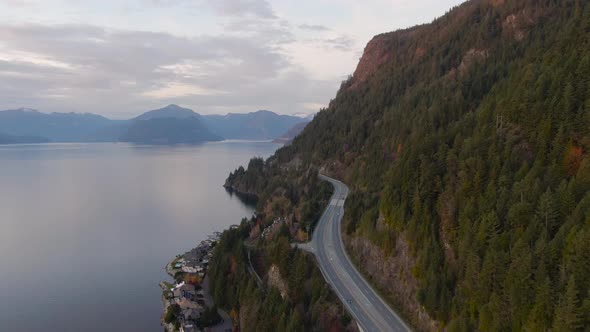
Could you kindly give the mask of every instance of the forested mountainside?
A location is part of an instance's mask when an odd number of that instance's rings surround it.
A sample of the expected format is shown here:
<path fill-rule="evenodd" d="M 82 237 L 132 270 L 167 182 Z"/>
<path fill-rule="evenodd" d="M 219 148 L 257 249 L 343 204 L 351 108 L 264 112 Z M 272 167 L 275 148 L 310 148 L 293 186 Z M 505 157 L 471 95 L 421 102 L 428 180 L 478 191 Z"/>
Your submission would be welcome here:
<path fill-rule="evenodd" d="M 317 220 L 325 207 L 332 192 L 330 185 L 318 179 L 317 170 L 300 171 L 294 170 L 287 175 L 279 168 L 265 170 L 263 159 L 255 158 L 250 161 L 247 176 L 243 168 L 238 169 L 226 186 L 231 190 L 258 195 L 259 204 L 256 216 L 249 220 L 243 220 L 238 228 L 225 231 L 216 247 L 209 271 L 215 304 L 229 311 L 240 331 L 357 331 L 356 325 L 326 283 L 319 269 L 314 263 L 313 257 L 291 247 L 290 240 L 307 241 L 311 224 L 306 221 Z M 230 187 L 232 180 L 239 178 L 244 180 L 244 187 Z M 248 177 L 255 181 L 259 186 L 249 182 Z M 263 173 L 267 176 L 266 181 L 261 181 Z M 251 185 L 251 192 L 245 191 Z"/>
<path fill-rule="evenodd" d="M 288 144 L 298 135 L 300 134 L 308 123 L 309 122 L 301 122 L 291 128 L 279 137 L 273 140 L 273 142 L 277 143 Z"/>
<path fill-rule="evenodd" d="M 291 145 L 281 149 L 261 166 L 231 174 L 227 186 L 254 193 L 263 193 L 262 207 L 280 198 L 297 207 L 287 194 L 297 174 L 315 168 L 342 179 L 352 188 L 345 211 L 345 241 L 363 271 L 418 330 L 481 331 L 581 331 L 590 328 L 590 100 L 590 2 L 567 0 L 472 0 L 461 5 L 430 24 L 376 36 L 368 45 L 354 75 L 344 83 L 328 108 L 321 111 Z"/>

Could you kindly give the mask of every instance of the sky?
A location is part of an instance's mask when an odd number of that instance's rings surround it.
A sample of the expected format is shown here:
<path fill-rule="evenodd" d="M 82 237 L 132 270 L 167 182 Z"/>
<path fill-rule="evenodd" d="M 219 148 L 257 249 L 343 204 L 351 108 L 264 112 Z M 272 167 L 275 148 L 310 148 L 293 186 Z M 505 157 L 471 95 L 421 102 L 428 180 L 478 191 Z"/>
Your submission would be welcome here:
<path fill-rule="evenodd" d="M 327 105 L 344 79 L 353 73 L 366 44 L 374 35 L 432 21 L 464 0 L 107 0 L 95 1 L 73 0 L 0 0 L 0 109 L 31 108 L 46 112 L 90 112 L 116 119 L 125 119 L 172 103 L 190 108 L 201 114 L 243 113 L 264 109 L 283 114 L 310 114 Z"/>

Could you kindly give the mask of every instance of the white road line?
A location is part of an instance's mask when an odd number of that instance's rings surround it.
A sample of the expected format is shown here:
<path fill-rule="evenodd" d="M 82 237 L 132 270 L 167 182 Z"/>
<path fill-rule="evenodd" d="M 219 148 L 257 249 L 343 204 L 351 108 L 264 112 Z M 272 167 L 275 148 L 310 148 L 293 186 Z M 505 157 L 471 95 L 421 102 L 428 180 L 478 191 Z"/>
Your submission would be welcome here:
<path fill-rule="evenodd" d="M 324 180 L 331 182 L 335 189 L 329 205 L 324 211 L 313 235 L 312 242 L 317 249 L 316 254 L 323 275 L 348 310 L 355 319 L 360 328 L 370 332 L 375 329 L 381 331 L 411 331 L 403 321 L 385 302 L 366 281 L 351 262 L 343 243 L 341 235 L 341 220 L 344 211 L 343 207 L 349 190 L 342 182 L 323 176 L 319 176 Z M 337 288 L 338 283 L 342 289 Z"/>

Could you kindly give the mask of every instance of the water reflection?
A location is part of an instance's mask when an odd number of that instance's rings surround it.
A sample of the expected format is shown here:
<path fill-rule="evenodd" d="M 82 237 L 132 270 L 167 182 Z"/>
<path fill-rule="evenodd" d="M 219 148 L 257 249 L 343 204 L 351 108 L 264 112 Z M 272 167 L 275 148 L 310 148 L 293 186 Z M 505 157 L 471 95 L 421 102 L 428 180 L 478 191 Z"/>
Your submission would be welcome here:
<path fill-rule="evenodd" d="M 258 200 L 257 196 L 250 194 L 243 193 L 236 191 L 231 188 L 227 187 L 223 187 L 230 197 L 235 197 L 241 202 L 248 207 L 256 208 L 258 201 Z"/>

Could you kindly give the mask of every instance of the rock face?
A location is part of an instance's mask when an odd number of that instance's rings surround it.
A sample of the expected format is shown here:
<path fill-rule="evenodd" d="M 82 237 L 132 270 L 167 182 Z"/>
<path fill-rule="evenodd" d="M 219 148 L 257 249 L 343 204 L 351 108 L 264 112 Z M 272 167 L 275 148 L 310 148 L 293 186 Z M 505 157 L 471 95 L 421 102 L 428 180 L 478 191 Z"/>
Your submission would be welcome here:
<path fill-rule="evenodd" d="M 288 292 L 288 288 L 287 284 L 283 279 L 281 276 L 279 269 L 276 265 L 273 264 L 270 268 L 267 274 L 267 280 L 269 287 L 274 287 L 278 289 L 283 299 L 287 298 Z"/>
<path fill-rule="evenodd" d="M 431 24 L 422 25 L 403 30 L 385 33 L 375 36 L 366 46 L 362 56 L 352 78 L 350 88 L 356 88 L 360 86 L 379 70 L 392 65 L 396 67 L 392 70 L 401 70 L 410 63 L 420 60 L 431 51 L 434 45 L 452 42 L 449 38 L 457 27 L 464 25 L 472 14 L 479 10 L 481 6 L 492 6 L 502 13 L 501 19 L 502 32 L 517 41 L 523 40 L 527 35 L 527 31 L 535 25 L 546 12 L 541 9 L 525 9 L 514 12 L 506 12 L 505 0 L 473 0 L 460 5 L 453 11 L 452 15 L 437 19 Z M 473 62 L 484 60 L 489 56 L 484 44 L 479 46 L 464 53 L 464 60 L 460 67 L 456 68 L 460 72 Z"/>
<path fill-rule="evenodd" d="M 401 311 L 404 316 L 412 318 L 412 325 L 423 331 L 436 331 L 441 329 L 441 324 L 431 318 L 418 301 L 416 295 L 418 291 L 418 283 L 412 272 L 415 266 L 415 259 L 410 252 L 409 245 L 405 238 L 405 234 L 400 234 L 394 238 L 395 246 L 392 254 L 386 255 L 383 250 L 366 238 L 361 236 L 346 237 L 345 241 L 348 246 L 348 251 L 360 265 L 361 269 L 371 277 L 371 281 L 396 305 L 396 309 Z M 379 218 L 377 227 L 382 231 L 388 231 L 381 218 Z"/>
<path fill-rule="evenodd" d="M 363 55 L 353 75 L 353 87 L 360 85 L 364 82 L 374 73 L 378 70 L 380 66 L 390 61 L 394 54 L 391 49 L 391 34 L 382 34 L 374 37 L 367 45 L 364 50 Z"/>
<path fill-rule="evenodd" d="M 419 35 L 425 33 L 421 26 L 417 26 L 412 28 L 381 34 L 374 37 L 367 45 L 352 78 L 352 88 L 358 87 L 368 80 L 372 75 L 381 69 L 384 65 L 392 62 L 411 61 L 422 57 L 426 51 L 417 41 L 419 39 Z"/>

